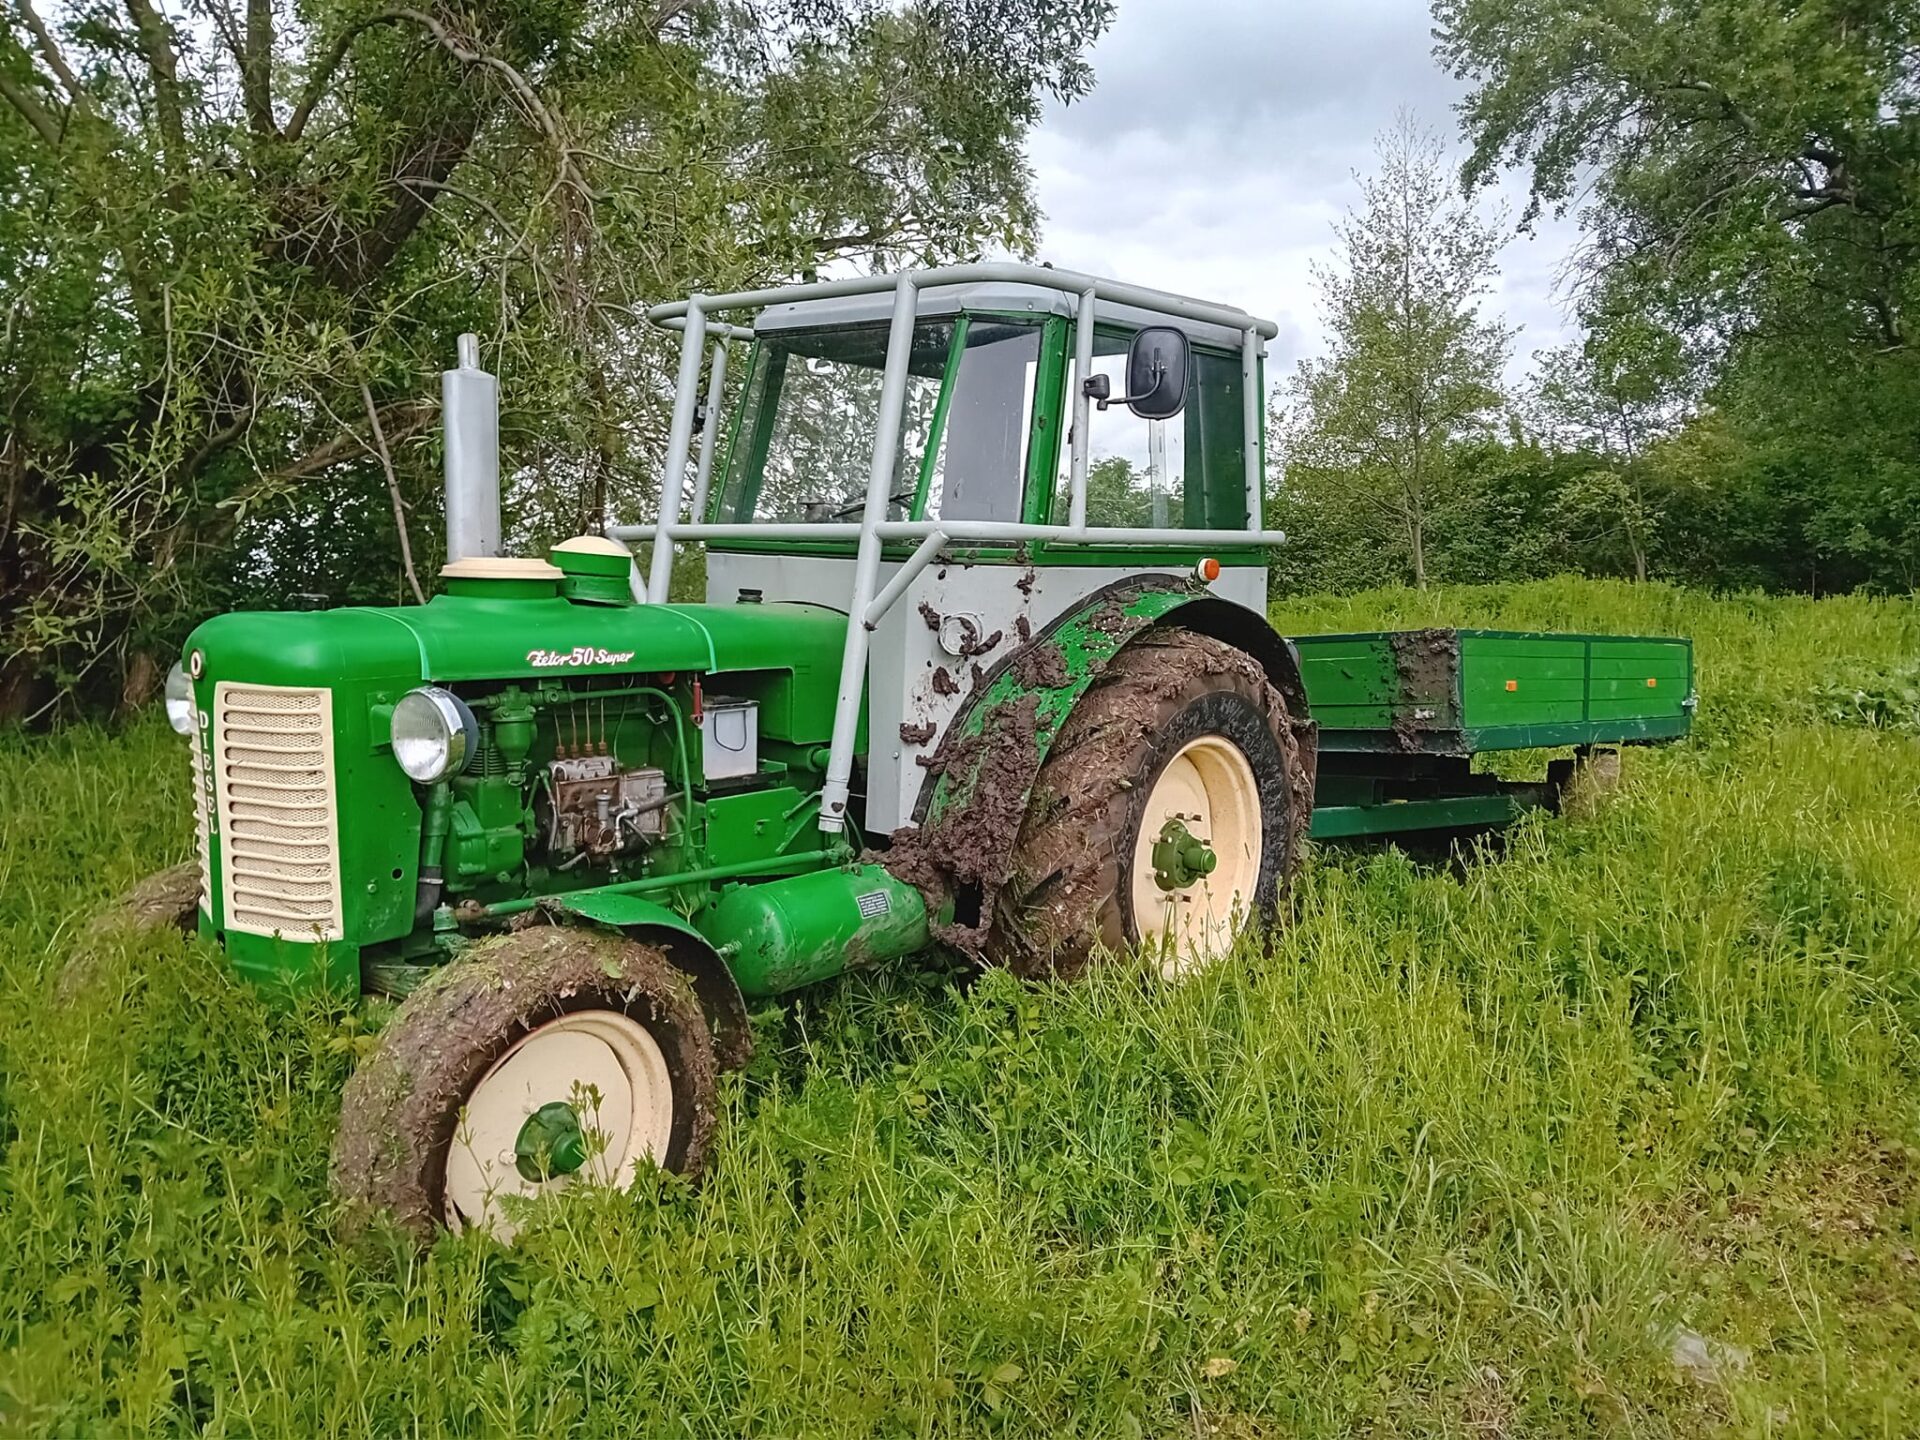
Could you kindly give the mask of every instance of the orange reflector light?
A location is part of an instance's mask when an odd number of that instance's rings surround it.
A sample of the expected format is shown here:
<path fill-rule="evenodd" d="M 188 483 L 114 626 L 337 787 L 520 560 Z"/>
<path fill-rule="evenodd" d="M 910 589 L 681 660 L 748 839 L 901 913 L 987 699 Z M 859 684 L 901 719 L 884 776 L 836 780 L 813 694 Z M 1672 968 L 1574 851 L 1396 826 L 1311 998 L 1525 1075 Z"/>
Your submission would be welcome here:
<path fill-rule="evenodd" d="M 1221 566 L 1218 560 L 1212 557 L 1208 557 L 1199 561 L 1195 568 L 1196 577 L 1204 582 L 1211 583 L 1217 580 L 1221 573 Z"/>
<path fill-rule="evenodd" d="M 1657 688 L 1657 679 L 1653 677 L 1649 677 L 1646 682 L 1648 688 Z"/>
<path fill-rule="evenodd" d="M 1506 691 L 1513 692 L 1518 690 L 1518 683 L 1516 679 L 1508 679 L 1505 684 Z"/>

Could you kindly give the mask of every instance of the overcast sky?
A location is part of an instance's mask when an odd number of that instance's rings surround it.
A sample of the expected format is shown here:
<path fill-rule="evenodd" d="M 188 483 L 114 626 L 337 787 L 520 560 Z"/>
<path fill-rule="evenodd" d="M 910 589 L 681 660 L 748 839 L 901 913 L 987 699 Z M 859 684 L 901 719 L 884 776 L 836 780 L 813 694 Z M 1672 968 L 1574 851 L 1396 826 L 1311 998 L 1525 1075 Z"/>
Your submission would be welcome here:
<path fill-rule="evenodd" d="M 1058 265 L 1237 305 L 1279 323 L 1267 374 L 1280 381 L 1300 355 L 1317 353 L 1323 332 L 1308 265 L 1333 256 L 1333 223 L 1359 198 L 1353 172 L 1371 170 L 1373 140 L 1403 104 L 1457 147 L 1457 123 L 1451 107 L 1462 90 L 1431 58 L 1431 19 L 1422 0 L 1120 0 L 1116 23 L 1091 51 L 1098 87 L 1082 102 L 1051 108 L 1029 143 L 1044 220 L 1039 256 Z M 1533 351 L 1559 343 L 1565 328 L 1553 281 L 1573 234 L 1572 226 L 1542 223 L 1537 238 L 1517 238 L 1504 251 L 1500 290 L 1489 302 L 1520 327 L 1512 370 L 1517 379 Z M 1517 216 L 1524 190 L 1515 187 L 1509 209 Z"/>

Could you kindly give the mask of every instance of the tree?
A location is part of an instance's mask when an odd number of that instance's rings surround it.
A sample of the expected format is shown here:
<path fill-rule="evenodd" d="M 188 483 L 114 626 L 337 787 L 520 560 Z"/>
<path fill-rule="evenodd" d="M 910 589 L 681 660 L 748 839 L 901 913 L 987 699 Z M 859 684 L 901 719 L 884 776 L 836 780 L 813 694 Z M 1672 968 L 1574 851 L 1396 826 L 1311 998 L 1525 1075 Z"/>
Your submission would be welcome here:
<path fill-rule="evenodd" d="M 1616 538 L 1625 546 L 1636 581 L 1648 580 L 1649 550 L 1661 521 L 1659 499 L 1649 484 L 1648 451 L 1658 440 L 1675 432 L 1687 417 L 1686 370 L 1677 338 L 1637 315 L 1588 317 L 1586 340 L 1538 355 L 1532 406 L 1536 423 L 1550 447 L 1583 452 L 1597 461 L 1562 498 L 1569 532 L 1596 540 Z"/>
<path fill-rule="evenodd" d="M 1681 338 L 1721 423 L 1727 486 L 1795 475 L 1780 496 L 1795 520 L 1779 560 L 1845 582 L 1904 587 L 1920 569 L 1920 466 L 1920 356 L 1913 317 L 1920 300 L 1920 63 L 1914 6 L 1885 0 L 1734 0 L 1650 7 L 1638 0 L 1437 0 L 1438 54 L 1472 88 L 1460 111 L 1473 147 L 1464 175 L 1479 184 L 1510 163 L 1530 169 L 1532 215 L 1578 208 L 1587 240 L 1574 280 L 1593 311 L 1640 316 Z"/>
<path fill-rule="evenodd" d="M 1362 204 L 1336 229 L 1343 251 L 1338 265 L 1315 270 L 1331 340 L 1326 357 L 1302 362 L 1288 387 L 1292 403 L 1279 425 L 1285 489 L 1324 522 L 1349 527 L 1370 546 L 1399 546 L 1414 586 L 1425 588 L 1429 575 L 1428 525 L 1450 482 L 1449 446 L 1487 429 L 1501 402 L 1501 375 L 1513 332 L 1478 309 L 1495 271 L 1499 241 L 1494 227 L 1460 199 L 1446 177 L 1443 146 L 1405 111 L 1378 142 L 1379 173 L 1362 181 Z"/>
<path fill-rule="evenodd" d="M 353 600 L 416 594 L 435 553 L 437 375 L 459 330 L 480 331 L 509 400 L 502 428 L 512 524 L 534 539 L 636 508 L 662 433 L 670 347 L 636 320 L 645 302 L 802 274 L 835 259 L 875 265 L 1030 246 L 1035 220 L 1022 142 L 1046 94 L 1071 99 L 1091 84 L 1082 52 L 1112 16 L 1109 0 L 658 0 L 635 6 L 576 0 L 379 5 L 362 0 L 203 0 L 189 23 L 145 0 L 46 11 L 12 0 L 0 39 L 0 716 L 38 711 L 65 690 L 138 699 L 189 619 L 227 603 L 313 586 Z"/>
<path fill-rule="evenodd" d="M 1086 510 L 1091 524 L 1128 528 L 1164 527 L 1171 523 L 1164 512 L 1169 506 L 1177 512 L 1180 502 L 1177 487 L 1170 500 L 1163 494 L 1161 498 L 1163 514 L 1156 518 L 1149 473 L 1136 469 L 1126 457 L 1114 455 L 1100 458 L 1089 463 L 1086 486 Z M 1058 505 L 1059 514 L 1064 514 L 1067 501 L 1064 490 Z"/>
<path fill-rule="evenodd" d="M 1458 583 L 1489 584 L 1538 579 L 1578 566 L 1563 532 L 1562 498 L 1577 459 L 1547 450 L 1524 436 L 1515 422 L 1506 434 L 1476 437 L 1454 445 L 1448 454 L 1450 479 L 1445 503 L 1435 511 L 1432 528 L 1434 553 L 1449 580 Z"/>

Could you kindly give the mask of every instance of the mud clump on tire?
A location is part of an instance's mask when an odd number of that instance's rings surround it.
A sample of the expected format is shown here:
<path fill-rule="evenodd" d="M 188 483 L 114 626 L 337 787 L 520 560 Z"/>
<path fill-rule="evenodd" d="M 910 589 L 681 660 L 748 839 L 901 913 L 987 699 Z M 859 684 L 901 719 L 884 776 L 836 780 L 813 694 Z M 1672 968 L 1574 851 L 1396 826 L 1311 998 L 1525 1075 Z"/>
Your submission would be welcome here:
<path fill-rule="evenodd" d="M 1014 842 L 1024 817 L 1028 789 L 1038 750 L 1038 695 L 1027 694 L 989 710 L 978 733 L 957 738 L 940 761 L 949 773 L 973 776 L 970 787 L 928 824 L 896 830 L 884 855 L 875 856 L 893 876 L 921 890 L 933 915 L 969 894 L 980 898 L 981 920 L 971 924 L 957 918 L 954 924 L 934 926 L 934 938 L 967 954 L 979 956 L 985 941 L 988 902 L 1007 878 Z"/>
<path fill-rule="evenodd" d="M 1065 658 L 1058 645 L 1047 641 L 1023 649 L 1015 658 L 1013 664 L 1013 675 L 1024 688 L 1032 690 L 1050 690 L 1062 688 L 1070 681 Z"/>

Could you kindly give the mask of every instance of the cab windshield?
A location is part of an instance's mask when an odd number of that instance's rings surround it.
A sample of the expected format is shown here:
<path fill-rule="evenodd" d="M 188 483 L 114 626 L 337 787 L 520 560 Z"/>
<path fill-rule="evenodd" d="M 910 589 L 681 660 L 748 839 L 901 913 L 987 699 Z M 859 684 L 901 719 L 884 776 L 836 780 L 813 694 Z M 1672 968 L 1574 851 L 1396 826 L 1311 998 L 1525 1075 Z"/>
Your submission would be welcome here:
<path fill-rule="evenodd" d="M 886 325 L 774 333 L 758 340 L 712 518 L 724 522 L 823 523 L 858 519 L 864 506 L 886 356 Z M 919 322 L 914 330 L 899 445 L 890 482 L 887 519 L 956 518 L 1019 521 L 1041 327 L 1029 322 L 963 315 Z"/>

